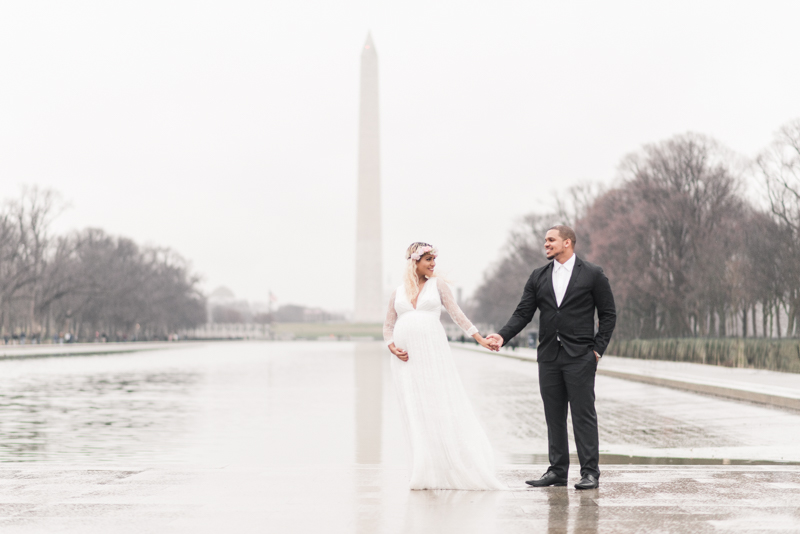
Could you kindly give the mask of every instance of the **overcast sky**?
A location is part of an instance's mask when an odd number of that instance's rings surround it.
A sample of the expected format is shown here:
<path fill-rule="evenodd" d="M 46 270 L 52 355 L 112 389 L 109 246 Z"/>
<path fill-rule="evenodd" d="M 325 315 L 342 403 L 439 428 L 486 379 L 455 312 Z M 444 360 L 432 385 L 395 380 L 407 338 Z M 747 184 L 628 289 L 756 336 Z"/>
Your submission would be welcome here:
<path fill-rule="evenodd" d="M 71 207 L 58 219 L 59 232 L 93 226 L 146 243 L 169 246 L 191 260 L 208 290 L 226 284 L 241 298 L 266 301 L 270 289 L 285 302 L 352 310 L 355 261 L 355 219 L 359 56 L 367 32 L 372 31 L 379 56 L 383 179 L 384 266 L 387 286 L 398 285 L 406 245 L 420 239 L 440 247 L 439 265 L 467 296 L 477 287 L 486 268 L 499 257 L 510 227 L 524 213 L 549 211 L 554 197 L 573 184 L 588 181 L 613 183 L 620 158 L 643 145 L 689 131 L 709 134 L 747 157 L 767 146 L 776 128 L 800 115 L 799 3 L 795 1 L 588 2 L 418 1 L 117 1 L 14 1 L 0 3 L 0 173 L 3 198 L 15 197 L 23 184 L 57 188 Z"/>

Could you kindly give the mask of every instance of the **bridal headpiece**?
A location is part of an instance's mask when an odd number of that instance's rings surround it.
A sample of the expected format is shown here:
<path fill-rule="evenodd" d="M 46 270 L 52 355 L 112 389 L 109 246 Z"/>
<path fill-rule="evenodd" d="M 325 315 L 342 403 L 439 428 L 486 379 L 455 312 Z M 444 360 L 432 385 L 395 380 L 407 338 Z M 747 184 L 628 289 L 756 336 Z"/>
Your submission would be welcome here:
<path fill-rule="evenodd" d="M 410 260 L 419 261 L 424 255 L 430 254 L 434 256 L 434 257 L 438 256 L 438 249 L 429 244 L 425 243 L 416 243 L 410 247 L 409 246 L 409 250 L 414 250 L 406 258 Z M 417 244 L 416 248 L 413 247 Z"/>

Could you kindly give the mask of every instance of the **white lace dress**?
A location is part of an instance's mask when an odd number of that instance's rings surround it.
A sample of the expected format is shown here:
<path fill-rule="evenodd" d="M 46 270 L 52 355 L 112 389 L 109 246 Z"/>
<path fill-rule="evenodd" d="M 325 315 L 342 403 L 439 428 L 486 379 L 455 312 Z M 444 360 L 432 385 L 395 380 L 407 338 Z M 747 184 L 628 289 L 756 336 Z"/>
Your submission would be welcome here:
<path fill-rule="evenodd" d="M 408 352 L 409 358 L 407 363 L 392 355 L 391 364 L 393 379 L 409 446 L 411 465 L 410 489 L 427 489 L 492 490 L 505 488 L 495 477 L 493 450 L 474 412 L 460 380 L 440 317 L 443 305 L 455 322 L 470 336 L 477 331 L 458 306 L 448 286 L 433 277 L 424 284 L 415 309 L 407 297 L 403 286 L 399 287 L 391 297 L 384 329 L 384 341 Z"/>

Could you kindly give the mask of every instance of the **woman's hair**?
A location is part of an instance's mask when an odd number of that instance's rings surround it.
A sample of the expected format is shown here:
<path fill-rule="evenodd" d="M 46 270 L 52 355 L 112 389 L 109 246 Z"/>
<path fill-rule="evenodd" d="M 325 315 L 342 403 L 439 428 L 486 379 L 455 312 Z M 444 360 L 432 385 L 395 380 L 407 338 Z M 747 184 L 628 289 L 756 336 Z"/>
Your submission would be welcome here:
<path fill-rule="evenodd" d="M 431 247 L 431 251 L 426 253 L 436 255 L 436 251 L 430 244 L 422 242 L 413 242 L 408 248 L 405 255 L 407 262 L 403 278 L 406 295 L 409 301 L 413 301 L 420 292 L 419 282 L 419 278 L 417 274 L 417 265 L 420 260 L 416 260 L 412 256 L 419 248 L 426 247 Z M 436 273 L 432 276 L 436 278 Z M 424 255 L 419 258 L 424 257 Z"/>

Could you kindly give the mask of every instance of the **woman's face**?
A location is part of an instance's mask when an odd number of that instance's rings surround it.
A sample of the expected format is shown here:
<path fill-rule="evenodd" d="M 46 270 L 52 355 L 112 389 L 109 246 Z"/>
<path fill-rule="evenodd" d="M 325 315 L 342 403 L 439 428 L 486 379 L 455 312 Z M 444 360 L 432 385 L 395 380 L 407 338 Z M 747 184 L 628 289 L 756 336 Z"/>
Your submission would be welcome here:
<path fill-rule="evenodd" d="M 435 255 L 427 254 L 421 258 L 417 264 L 417 274 L 421 276 L 433 276 L 435 265 Z"/>

